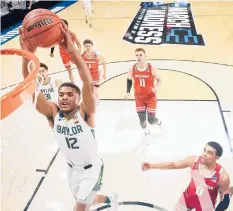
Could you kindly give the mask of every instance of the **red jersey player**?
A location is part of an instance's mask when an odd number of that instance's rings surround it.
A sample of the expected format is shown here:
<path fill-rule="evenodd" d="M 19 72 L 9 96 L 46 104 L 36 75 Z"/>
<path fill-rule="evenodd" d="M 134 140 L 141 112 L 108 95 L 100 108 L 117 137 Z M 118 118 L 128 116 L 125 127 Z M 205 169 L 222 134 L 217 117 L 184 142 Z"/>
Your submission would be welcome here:
<path fill-rule="evenodd" d="M 68 72 L 70 80 L 73 83 L 75 83 L 74 77 L 72 71 L 71 66 L 71 62 L 73 63 L 71 56 L 61 45 L 59 45 L 59 49 L 60 55 L 62 59 L 62 61 Z M 79 51 L 80 53 L 81 51 L 81 45 L 75 34 L 76 33 L 70 32 L 71 33 L 72 41 L 76 43 L 78 47 Z M 54 46 L 53 48 L 51 48 L 50 56 L 53 57 L 54 55 L 53 53 L 55 48 Z M 68 27 L 68 23 L 67 20 L 62 19 L 62 20 Z"/>
<path fill-rule="evenodd" d="M 83 42 L 85 50 L 82 55 L 82 57 L 86 64 L 87 64 L 91 74 L 92 78 L 94 82 L 95 90 L 96 88 L 97 99 L 99 99 L 98 94 L 98 89 L 100 85 L 101 77 L 99 69 L 99 65 L 103 64 L 103 69 L 104 71 L 103 76 L 103 80 L 106 80 L 106 63 L 104 58 L 101 54 L 97 53 L 93 50 L 93 43 L 91 40 L 87 39 Z"/>
<path fill-rule="evenodd" d="M 144 130 L 146 135 L 151 134 L 147 127 L 146 114 L 147 113 L 149 125 L 150 124 L 152 125 L 157 124 L 161 125 L 161 121 L 155 117 L 156 113 L 156 109 L 157 101 L 156 94 L 160 85 L 161 81 L 157 68 L 152 66 L 150 63 L 146 63 L 145 58 L 145 49 L 139 48 L 135 50 L 137 62 L 128 72 L 127 85 L 127 92 L 124 99 L 128 99 L 132 85 L 132 80 L 134 80 L 134 88 L 135 96 L 136 108 L 140 121 L 141 126 Z M 156 84 L 153 82 L 156 81 Z"/>
<path fill-rule="evenodd" d="M 229 187 L 230 183 L 230 179 L 227 172 L 223 168 L 223 167 L 216 162 L 222 156 L 223 150 L 221 146 L 216 142 L 211 141 L 207 143 L 203 151 L 203 155 L 198 157 L 196 156 L 190 156 L 182 160 L 175 162 L 168 162 L 152 164 L 150 163 L 142 163 L 142 169 L 143 171 L 151 169 L 182 169 L 190 167 L 191 169 L 191 181 L 187 188 L 176 205 L 175 210 L 178 211 L 190 211 L 194 209 L 197 211 L 213 211 L 216 202 L 219 189 L 221 190 L 221 194 L 224 194 Z"/>

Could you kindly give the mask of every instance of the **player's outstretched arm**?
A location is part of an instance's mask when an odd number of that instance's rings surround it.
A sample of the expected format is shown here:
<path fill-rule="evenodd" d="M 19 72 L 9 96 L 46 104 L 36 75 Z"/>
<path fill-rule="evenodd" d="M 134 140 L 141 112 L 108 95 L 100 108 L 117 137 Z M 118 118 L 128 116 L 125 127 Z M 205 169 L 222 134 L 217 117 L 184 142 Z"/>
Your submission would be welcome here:
<path fill-rule="evenodd" d="M 82 89 L 82 102 L 81 107 L 84 111 L 86 113 L 89 115 L 93 114 L 95 112 L 96 104 L 96 100 L 94 92 L 94 86 L 92 78 L 89 70 L 88 67 L 77 50 L 75 48 L 70 36 L 70 33 L 66 25 L 62 22 L 62 24 L 61 29 L 64 35 L 64 40 L 61 44 L 70 54 L 77 67 L 79 74 L 83 84 Z"/>
<path fill-rule="evenodd" d="M 143 171 L 153 169 L 167 170 L 172 169 L 182 169 L 190 167 L 192 167 L 195 161 L 196 157 L 197 156 L 188 156 L 190 157 L 186 157 L 185 159 L 174 162 L 170 162 L 154 163 L 150 163 L 146 162 L 142 164 L 142 169 Z"/>
<path fill-rule="evenodd" d="M 57 106 L 54 103 L 47 101 L 43 94 L 40 92 L 39 92 L 37 100 L 36 108 L 38 111 L 49 119 L 56 115 L 56 114 L 58 110 Z M 31 45 L 28 41 L 24 38 L 22 28 L 20 28 L 19 30 L 20 38 L 19 36 L 20 41 L 20 45 L 23 50 L 26 50 L 32 53 L 33 53 L 36 51 L 36 47 Z M 29 62 L 29 60 L 23 57 L 22 64 L 22 74 L 25 79 L 29 74 L 28 66 Z M 33 102 L 35 99 L 35 94 L 33 94 Z"/>

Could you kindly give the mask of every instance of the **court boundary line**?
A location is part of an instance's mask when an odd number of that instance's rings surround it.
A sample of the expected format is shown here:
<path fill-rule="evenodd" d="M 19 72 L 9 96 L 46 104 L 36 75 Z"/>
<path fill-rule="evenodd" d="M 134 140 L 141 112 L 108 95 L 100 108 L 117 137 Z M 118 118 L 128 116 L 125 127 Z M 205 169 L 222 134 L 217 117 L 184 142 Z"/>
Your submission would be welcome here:
<path fill-rule="evenodd" d="M 147 60 L 156 61 L 175 61 L 190 62 L 199 63 L 197 62 L 201 63 L 217 65 L 231 67 L 233 67 L 233 64 L 229 64 L 213 62 L 203 61 L 187 60 L 171 59 L 152 59 L 148 58 Z M 123 61 L 118 61 L 108 62 L 105 64 L 112 64 L 122 62 L 135 62 L 135 60 L 127 60 Z M 17 83 L 9 85 L 0 89 L 1 91 L 5 89 L 9 88 L 18 84 L 22 82 L 17 82 Z M 67 71 L 68 70 L 60 70 L 62 71 L 58 71 L 48 74 L 51 75 L 52 75 L 60 73 Z M 74 68 L 72 69 L 76 69 L 78 68 Z M 106 80 L 107 81 L 110 79 Z M 161 69 L 160 67 L 159 69 Z"/>
<path fill-rule="evenodd" d="M 56 152 L 49 163 L 48 167 L 45 169 L 36 169 L 36 172 L 44 172 L 46 175 L 47 173 L 54 161 L 59 151 L 59 150 L 58 148 Z"/>
<path fill-rule="evenodd" d="M 36 169 L 36 172 L 39 172 L 46 173 L 46 170 L 42 169 Z"/>
<path fill-rule="evenodd" d="M 23 210 L 23 211 L 27 211 L 31 204 L 39 189 L 43 182 L 45 178 L 45 176 L 43 176 L 40 180 L 39 182 L 34 190 L 34 191 L 31 197 L 27 203 L 24 209 Z"/>
<path fill-rule="evenodd" d="M 146 207 L 155 209 L 159 211 L 169 211 L 166 209 L 161 207 L 150 203 L 138 201 L 122 201 L 124 202 L 119 202 L 118 205 L 129 205 L 144 206 Z M 105 205 L 103 206 L 98 208 L 93 211 L 99 211 L 104 210 L 111 207 L 110 205 Z"/>
<path fill-rule="evenodd" d="M 23 211 L 27 211 L 29 208 L 39 189 L 43 182 L 48 172 L 56 158 L 60 149 L 57 149 L 56 153 L 55 154 L 49 163 L 49 164 L 46 170 L 42 170 L 39 172 L 44 172 L 45 174 L 46 175 L 42 176 L 39 182 L 34 190 L 32 195 L 26 205 Z M 39 170 L 41 169 L 36 169 L 37 173 L 38 171 Z"/>

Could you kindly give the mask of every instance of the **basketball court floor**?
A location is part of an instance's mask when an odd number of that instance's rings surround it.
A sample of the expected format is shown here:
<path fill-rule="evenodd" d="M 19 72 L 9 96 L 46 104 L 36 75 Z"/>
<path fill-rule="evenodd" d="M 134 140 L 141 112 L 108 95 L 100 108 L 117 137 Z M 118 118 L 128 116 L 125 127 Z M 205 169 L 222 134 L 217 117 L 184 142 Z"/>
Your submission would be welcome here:
<path fill-rule="evenodd" d="M 68 20 L 71 31 L 75 32 L 81 42 L 86 39 L 94 40 L 94 48 L 104 56 L 107 62 L 107 80 L 102 85 L 100 89 L 101 100 L 97 116 L 97 138 L 99 146 L 99 152 L 105 163 L 102 193 L 107 194 L 114 192 L 119 195 L 119 211 L 140 211 L 165 210 L 172 211 L 183 190 L 187 186 L 190 179 L 189 170 L 161 171 L 157 170 L 142 172 L 140 166 L 143 161 L 150 161 L 157 162 L 177 160 L 189 155 L 199 155 L 207 142 L 211 140 L 219 142 L 224 147 L 224 153 L 219 163 L 223 165 L 229 174 L 233 186 L 233 156 L 232 152 L 233 138 L 233 54 L 233 1 L 190 1 L 197 32 L 202 35 L 205 45 L 184 45 L 164 44 L 158 45 L 134 44 L 122 39 L 140 8 L 140 1 L 95 1 L 93 5 L 94 13 L 93 28 L 89 28 L 85 23 L 81 3 L 77 2 L 57 14 L 62 18 Z M 7 211 L 67 211 L 73 209 L 74 200 L 69 190 L 66 174 L 67 165 L 63 156 L 60 152 L 45 118 L 36 112 L 31 102 L 29 101 L 1 122 L 1 184 L 2 194 L 1 198 L 2 210 Z M 127 72 L 134 62 L 134 50 L 139 47 L 144 48 L 149 62 L 158 67 L 162 80 L 162 84 L 158 94 L 158 116 L 163 122 L 163 132 L 158 128 L 154 126 L 150 144 L 147 148 L 140 148 L 143 135 L 135 109 L 133 97 L 128 101 L 124 100 Z M 1 59 L 1 95 L 11 89 L 22 80 L 21 71 L 21 58 L 4 56 Z M 39 49 L 36 53 L 40 61 L 47 64 L 52 75 L 64 81 L 68 80 L 68 75 L 64 68 L 56 47 L 54 59 L 49 56 L 49 49 Z M 18 36 L 2 46 L 2 48 L 19 48 Z M 76 70 L 74 69 L 78 85 L 80 82 Z M 232 201 L 228 210 L 233 210 Z M 100 210 L 108 210 L 104 206 Z"/>

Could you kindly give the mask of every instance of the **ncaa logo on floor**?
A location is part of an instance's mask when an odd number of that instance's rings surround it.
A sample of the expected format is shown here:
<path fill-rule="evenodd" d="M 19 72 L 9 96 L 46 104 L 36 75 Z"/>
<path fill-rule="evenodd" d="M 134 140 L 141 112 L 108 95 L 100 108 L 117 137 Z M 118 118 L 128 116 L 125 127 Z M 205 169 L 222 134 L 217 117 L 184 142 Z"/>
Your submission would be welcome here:
<path fill-rule="evenodd" d="M 202 35 L 198 34 L 196 30 L 193 18 L 190 4 L 185 2 L 175 3 L 168 3 L 168 4 L 156 2 L 143 2 L 139 5 L 142 6 L 132 22 L 123 38 L 125 40 L 131 43 L 136 44 L 147 44 L 152 45 L 171 44 L 194 45 L 199 45 L 204 46 L 205 44 Z"/>

